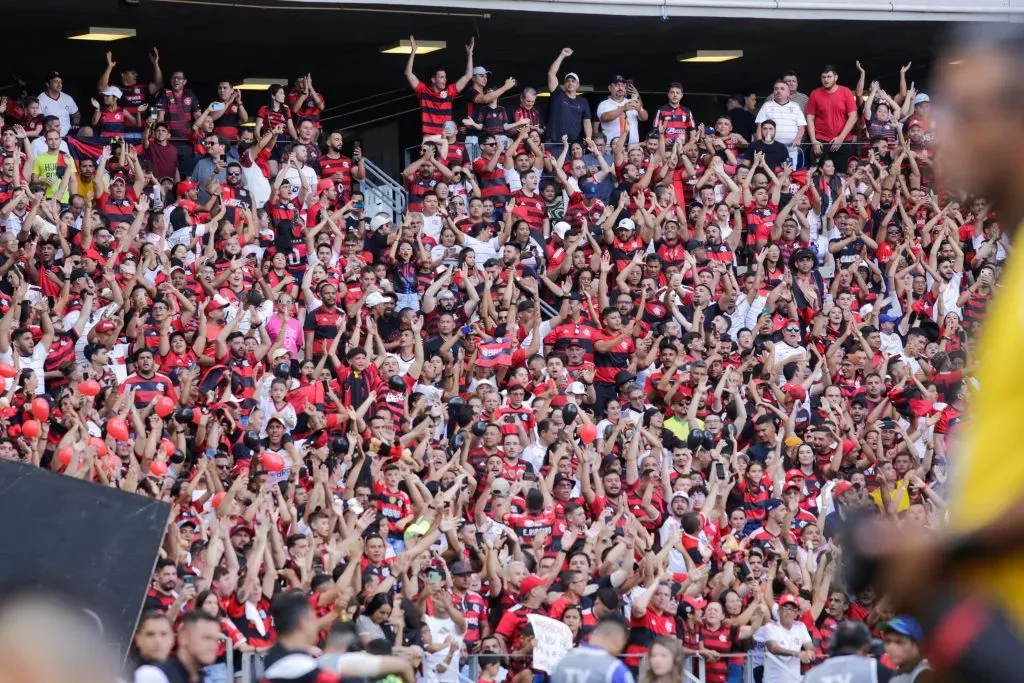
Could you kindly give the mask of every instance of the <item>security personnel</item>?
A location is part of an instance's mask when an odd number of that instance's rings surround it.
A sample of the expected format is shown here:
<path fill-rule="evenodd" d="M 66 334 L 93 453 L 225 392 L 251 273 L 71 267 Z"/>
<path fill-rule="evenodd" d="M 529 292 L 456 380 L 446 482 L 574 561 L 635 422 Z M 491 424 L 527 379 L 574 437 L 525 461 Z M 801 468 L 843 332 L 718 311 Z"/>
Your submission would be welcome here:
<path fill-rule="evenodd" d="M 833 635 L 830 658 L 807 672 L 804 678 L 804 683 L 827 683 L 837 681 L 848 683 L 891 683 L 892 672 L 869 655 L 872 637 L 869 628 L 861 621 L 845 621 L 838 625 Z"/>
<path fill-rule="evenodd" d="M 578 683 L 589 681 L 607 683 L 633 683 L 634 679 L 629 669 L 618 657 L 623 651 L 627 643 L 629 631 L 628 625 L 622 615 L 617 613 L 608 613 L 601 617 L 590 636 L 589 642 L 571 650 L 558 662 L 550 676 L 551 683 Z"/>

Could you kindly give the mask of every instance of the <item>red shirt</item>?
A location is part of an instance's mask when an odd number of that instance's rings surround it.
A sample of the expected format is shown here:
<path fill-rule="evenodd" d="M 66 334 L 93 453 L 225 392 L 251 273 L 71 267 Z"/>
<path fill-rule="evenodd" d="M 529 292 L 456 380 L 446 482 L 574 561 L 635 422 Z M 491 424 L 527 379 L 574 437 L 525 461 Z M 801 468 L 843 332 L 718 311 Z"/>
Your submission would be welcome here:
<path fill-rule="evenodd" d="M 831 140 L 842 132 L 849 114 L 857 111 L 853 95 L 849 88 L 838 84 L 834 91 L 829 93 L 822 87 L 817 88 L 810 93 L 805 115 L 815 117 L 814 126 L 816 140 L 821 141 Z M 844 139 L 849 142 L 853 140 L 853 136 L 850 134 Z"/>

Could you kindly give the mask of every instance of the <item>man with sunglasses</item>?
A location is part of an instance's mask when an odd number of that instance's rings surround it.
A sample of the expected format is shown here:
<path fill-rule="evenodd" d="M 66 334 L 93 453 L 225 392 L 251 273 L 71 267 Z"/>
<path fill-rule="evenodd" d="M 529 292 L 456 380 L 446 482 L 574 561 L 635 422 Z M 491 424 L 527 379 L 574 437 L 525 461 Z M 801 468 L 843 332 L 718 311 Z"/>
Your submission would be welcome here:
<path fill-rule="evenodd" d="M 225 218 L 237 226 L 248 214 L 254 203 L 252 195 L 245 186 L 242 168 L 239 162 L 231 161 L 226 168 L 226 184 L 221 184 L 221 201 L 227 208 Z"/>
<path fill-rule="evenodd" d="M 202 205 L 210 200 L 210 185 L 211 179 L 223 185 L 226 181 L 226 163 L 225 159 L 227 148 L 227 140 L 222 136 L 212 133 L 205 136 L 204 141 L 206 155 L 196 163 L 191 175 L 192 181 L 198 184 L 198 200 Z"/>

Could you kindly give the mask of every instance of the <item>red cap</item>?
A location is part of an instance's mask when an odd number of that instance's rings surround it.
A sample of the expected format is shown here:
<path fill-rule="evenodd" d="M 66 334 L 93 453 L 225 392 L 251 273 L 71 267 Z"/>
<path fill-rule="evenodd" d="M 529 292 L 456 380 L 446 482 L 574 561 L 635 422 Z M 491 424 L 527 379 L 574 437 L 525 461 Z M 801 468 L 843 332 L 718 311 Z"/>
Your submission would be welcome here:
<path fill-rule="evenodd" d="M 96 261 L 101 265 L 105 265 L 106 260 L 93 246 L 83 251 L 83 256 L 90 258 Z"/>
<path fill-rule="evenodd" d="M 534 574 L 529 574 L 520 581 L 520 594 L 524 597 L 528 595 L 531 591 L 544 584 L 546 580 Z"/>
<path fill-rule="evenodd" d="M 221 309 L 226 307 L 226 304 L 220 301 L 217 297 L 213 297 L 206 303 L 205 308 L 205 312 L 208 314 L 216 310 Z"/>
<path fill-rule="evenodd" d="M 316 194 L 320 194 L 330 188 L 335 187 L 335 183 L 331 180 L 327 179 L 324 179 L 319 181 L 316 187 Z"/>
<path fill-rule="evenodd" d="M 795 468 L 785 471 L 785 477 L 787 481 L 797 478 L 806 480 L 806 475 L 800 470 Z"/>
<path fill-rule="evenodd" d="M 115 329 L 115 326 L 113 322 L 109 320 L 101 320 L 95 327 L 96 331 L 100 333 L 104 333 L 109 332 Z"/>
<path fill-rule="evenodd" d="M 913 117 L 908 120 L 907 128 L 908 130 L 913 127 L 917 126 L 918 127 L 923 127 L 923 120 L 917 117 Z"/>
<path fill-rule="evenodd" d="M 190 191 L 199 187 L 198 183 L 186 179 L 179 182 L 177 186 L 177 195 L 180 196 L 184 195 L 186 192 Z"/>
<path fill-rule="evenodd" d="M 853 489 L 853 485 L 848 481 L 840 481 L 834 488 L 832 492 L 833 497 L 838 497 Z"/>
<path fill-rule="evenodd" d="M 801 384 L 786 384 L 783 388 L 786 394 L 795 400 L 804 401 L 807 397 L 807 392 L 805 387 Z"/>
<path fill-rule="evenodd" d="M 691 606 L 696 610 L 700 610 L 704 609 L 707 605 L 707 601 L 703 597 L 697 596 L 695 597 L 688 597 L 684 598 L 683 602 Z"/>
<path fill-rule="evenodd" d="M 777 603 L 779 607 L 787 605 L 792 605 L 799 608 L 799 602 L 796 596 L 789 594 L 784 594 L 778 599 Z"/>

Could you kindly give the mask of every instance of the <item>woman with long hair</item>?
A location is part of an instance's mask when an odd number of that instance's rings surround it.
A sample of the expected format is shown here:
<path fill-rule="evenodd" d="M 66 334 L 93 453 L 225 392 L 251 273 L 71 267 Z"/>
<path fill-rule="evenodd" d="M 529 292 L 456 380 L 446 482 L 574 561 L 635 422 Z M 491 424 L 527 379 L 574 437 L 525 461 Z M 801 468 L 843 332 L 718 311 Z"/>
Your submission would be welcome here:
<path fill-rule="evenodd" d="M 267 163 L 272 177 L 276 175 L 279 169 L 281 147 L 289 139 L 295 140 L 297 136 L 291 110 L 286 104 L 286 92 L 284 86 L 280 84 L 274 84 L 268 87 L 268 102 L 257 111 L 257 115 L 254 133 L 256 139 L 260 139 L 265 131 L 265 129 L 273 131 L 280 128 L 283 133 L 288 133 L 285 139 L 279 132 L 274 143 L 272 159 Z"/>
<path fill-rule="evenodd" d="M 648 654 L 641 667 L 639 679 L 639 683 L 680 683 L 684 678 L 685 657 L 681 643 L 677 638 L 669 636 L 657 636 L 651 644 Z"/>

